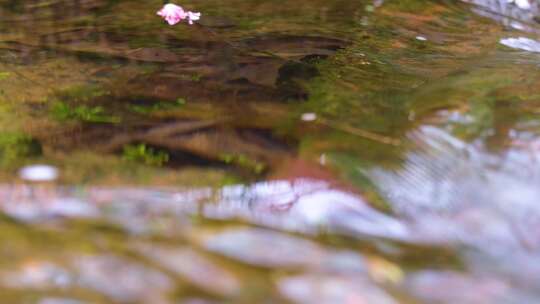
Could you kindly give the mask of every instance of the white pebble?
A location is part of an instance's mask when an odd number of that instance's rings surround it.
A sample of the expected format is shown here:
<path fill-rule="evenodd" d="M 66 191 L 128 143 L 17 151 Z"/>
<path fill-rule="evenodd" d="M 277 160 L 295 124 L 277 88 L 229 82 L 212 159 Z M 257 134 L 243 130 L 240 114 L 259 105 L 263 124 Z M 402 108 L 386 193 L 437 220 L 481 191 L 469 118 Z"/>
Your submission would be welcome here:
<path fill-rule="evenodd" d="M 302 113 L 301 119 L 304 121 L 313 121 L 317 119 L 317 115 L 314 113 L 304 113 L 303 115 Z"/>
<path fill-rule="evenodd" d="M 321 154 L 319 158 L 319 163 L 324 166 L 325 164 L 326 166 L 326 154 Z"/>
<path fill-rule="evenodd" d="M 427 41 L 427 38 L 422 36 L 416 36 L 416 39 L 422 41 Z"/>
<path fill-rule="evenodd" d="M 523 10 L 527 10 L 531 9 L 531 5 L 528 0 L 515 0 L 514 2 L 519 8 Z"/>
<path fill-rule="evenodd" d="M 58 175 L 58 169 L 52 166 L 48 165 L 31 165 L 22 168 L 19 172 L 19 176 L 24 180 L 34 182 L 42 182 L 53 181 L 57 179 Z"/>

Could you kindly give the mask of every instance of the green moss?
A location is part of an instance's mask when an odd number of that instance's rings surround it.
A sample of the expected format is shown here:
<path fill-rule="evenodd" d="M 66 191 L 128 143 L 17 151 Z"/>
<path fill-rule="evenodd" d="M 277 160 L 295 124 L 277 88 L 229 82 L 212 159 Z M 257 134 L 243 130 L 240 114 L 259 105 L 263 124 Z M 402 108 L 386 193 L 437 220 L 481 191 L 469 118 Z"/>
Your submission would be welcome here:
<path fill-rule="evenodd" d="M 98 85 L 76 85 L 61 91 L 56 94 L 59 99 L 68 101 L 73 102 L 83 102 L 92 100 L 99 97 L 103 96 L 110 93 Z"/>
<path fill-rule="evenodd" d="M 185 105 L 186 104 L 186 100 L 182 98 L 178 98 L 175 102 L 161 102 L 155 103 L 151 105 L 130 105 L 129 108 L 131 111 L 142 114 L 147 114 L 156 111 L 161 111 L 171 109 L 176 109 L 181 107 Z"/>
<path fill-rule="evenodd" d="M 12 75 L 11 74 L 10 72 L 0 72 L 0 81 L 8 78 Z"/>
<path fill-rule="evenodd" d="M 104 107 L 98 106 L 91 107 L 85 105 L 73 106 L 60 101 L 58 101 L 53 103 L 50 109 L 50 113 L 52 117 L 59 121 L 74 120 L 86 122 L 103 123 L 118 123 L 122 120 L 119 117 L 111 115 L 105 113 Z"/>
<path fill-rule="evenodd" d="M 3 166 L 9 165 L 18 162 L 27 158 L 41 155 L 42 151 L 41 146 L 37 141 L 33 139 L 29 136 L 25 134 L 19 133 L 0 133 L 0 164 Z"/>
<path fill-rule="evenodd" d="M 227 164 L 232 164 L 249 170 L 257 174 L 261 174 L 266 168 L 265 164 L 253 159 L 252 159 L 245 155 L 239 154 L 240 155 L 232 154 L 225 154 L 220 155 L 220 159 Z"/>
<path fill-rule="evenodd" d="M 135 145 L 128 145 L 124 147 L 123 152 L 123 159 L 136 162 L 141 162 L 147 165 L 161 166 L 169 161 L 169 156 L 167 152 L 163 151 L 157 151 L 154 149 L 143 144 L 139 144 Z"/>

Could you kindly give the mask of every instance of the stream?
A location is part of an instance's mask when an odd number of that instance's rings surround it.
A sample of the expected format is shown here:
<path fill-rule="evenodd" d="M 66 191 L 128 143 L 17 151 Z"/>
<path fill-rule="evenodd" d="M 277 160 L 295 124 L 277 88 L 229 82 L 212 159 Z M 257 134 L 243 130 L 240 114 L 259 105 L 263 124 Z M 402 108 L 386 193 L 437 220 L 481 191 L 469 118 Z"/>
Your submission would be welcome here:
<path fill-rule="evenodd" d="M 533 0 L 444 0 L 364 1 L 191 0 L 177 4 L 202 15 L 192 26 L 184 21 L 172 26 L 155 14 L 164 4 L 156 0 L 0 0 L 0 302 L 14 304 L 175 303 L 198 304 L 226 303 L 373 304 L 523 304 L 540 302 L 540 31 L 540 2 Z"/>

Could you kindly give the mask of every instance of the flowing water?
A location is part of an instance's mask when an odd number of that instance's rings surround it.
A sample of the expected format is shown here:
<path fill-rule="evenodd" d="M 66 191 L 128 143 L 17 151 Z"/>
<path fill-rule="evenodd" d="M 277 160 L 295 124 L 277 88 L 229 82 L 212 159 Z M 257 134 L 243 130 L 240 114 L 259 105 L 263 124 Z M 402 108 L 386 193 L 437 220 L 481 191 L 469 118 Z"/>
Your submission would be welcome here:
<path fill-rule="evenodd" d="M 178 4 L 203 14 L 199 23 L 169 26 L 155 14 L 164 3 L 156 0 L 0 0 L 0 303 L 53 304 L 110 303 L 344 303 L 348 304 L 437 303 L 540 303 L 540 63 L 540 5 L 534 1 L 478 0 L 464 1 L 319 1 L 191 0 Z M 52 181 L 34 182 L 20 177 L 21 167 L 44 163 L 57 168 L 60 176 Z"/>

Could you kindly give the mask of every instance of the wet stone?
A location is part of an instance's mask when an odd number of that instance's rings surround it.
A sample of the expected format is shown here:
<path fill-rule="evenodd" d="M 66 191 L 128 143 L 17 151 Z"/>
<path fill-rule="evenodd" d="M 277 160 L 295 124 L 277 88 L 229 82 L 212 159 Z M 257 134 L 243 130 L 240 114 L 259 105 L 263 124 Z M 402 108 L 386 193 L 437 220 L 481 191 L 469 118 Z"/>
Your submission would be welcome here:
<path fill-rule="evenodd" d="M 188 247 L 166 247 L 146 244 L 137 246 L 137 250 L 157 264 L 180 276 L 194 285 L 210 293 L 225 296 L 233 296 L 240 291 L 241 285 L 238 279 L 232 273 L 206 258 L 200 253 Z"/>
<path fill-rule="evenodd" d="M 98 212 L 96 207 L 76 198 L 57 197 L 54 189 L 34 187 L 25 187 L 21 186 L 18 193 L 15 194 L 8 203 L 1 206 L 5 213 L 12 217 L 23 221 L 32 222 L 36 222 L 48 219 L 60 217 L 77 218 L 88 218 L 97 216 Z"/>
<path fill-rule="evenodd" d="M 214 304 L 223 303 L 217 301 L 204 299 L 196 298 L 188 298 L 181 302 L 183 304 Z"/>
<path fill-rule="evenodd" d="M 355 252 L 351 251 L 347 251 L 343 251 L 333 252 L 326 257 L 317 268 L 322 271 L 331 273 L 350 274 L 358 274 L 367 275 L 368 268 L 367 267 L 363 257 Z"/>
<path fill-rule="evenodd" d="M 37 304 L 86 304 L 86 302 L 81 301 L 72 299 L 64 298 L 54 298 L 50 297 L 52 298 L 45 298 L 40 300 Z"/>
<path fill-rule="evenodd" d="M 10 272 L 4 272 L 1 276 L 3 285 L 13 288 L 22 288 L 44 290 L 54 288 L 65 288 L 72 285 L 73 275 L 67 270 L 53 263 L 46 261 L 29 261 L 20 265 L 18 269 Z"/>
<path fill-rule="evenodd" d="M 203 242 L 207 250 L 241 261 L 245 263 L 262 267 L 279 268 L 291 268 L 304 267 L 312 265 L 318 265 L 326 255 L 324 249 L 311 241 L 291 236 L 281 233 L 259 228 L 241 228 L 237 229 L 230 229 L 208 238 Z"/>
<path fill-rule="evenodd" d="M 78 258 L 74 261 L 74 265 L 78 271 L 78 282 L 83 286 L 95 290 L 116 301 L 122 302 L 135 302 L 154 303 L 158 304 L 165 303 L 170 303 L 166 300 L 168 294 L 173 286 L 172 281 L 164 274 L 158 271 L 126 259 L 114 256 L 106 255 L 102 256 L 83 256 Z"/>
<path fill-rule="evenodd" d="M 362 278 L 354 277 L 344 277 L 320 274 L 304 274 L 306 275 L 293 276 L 280 279 L 277 283 L 277 288 L 282 295 L 293 303 L 306 304 L 316 303 L 325 304 L 345 303 L 358 304 L 368 304 L 372 303 L 383 304 L 396 304 L 397 302 L 384 291 Z"/>
<path fill-rule="evenodd" d="M 454 303 L 471 304 L 513 303 L 519 303 L 510 301 L 510 294 L 517 295 L 515 292 L 511 292 L 510 286 L 506 283 L 495 278 L 481 277 L 467 274 L 448 271 L 423 271 L 412 275 L 407 279 L 406 284 L 407 289 L 414 295 L 423 300 L 430 303 L 439 303 L 450 304 Z"/>

